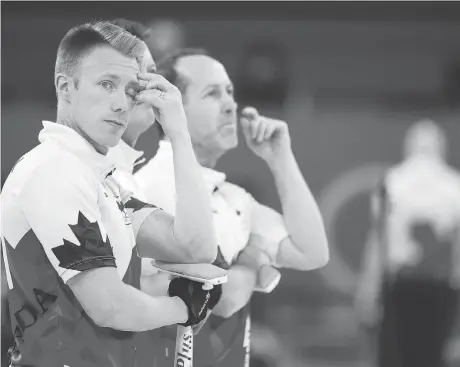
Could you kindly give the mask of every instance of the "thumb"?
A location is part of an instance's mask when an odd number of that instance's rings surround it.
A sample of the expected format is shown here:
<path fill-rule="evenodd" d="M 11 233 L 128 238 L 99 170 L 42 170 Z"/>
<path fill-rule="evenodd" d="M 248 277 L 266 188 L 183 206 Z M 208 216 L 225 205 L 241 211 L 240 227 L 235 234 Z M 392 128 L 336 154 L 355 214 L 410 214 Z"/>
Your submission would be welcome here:
<path fill-rule="evenodd" d="M 259 117 L 259 115 L 257 109 L 253 107 L 249 106 L 245 107 L 244 107 L 241 112 L 243 116 L 250 119 L 254 119 Z"/>

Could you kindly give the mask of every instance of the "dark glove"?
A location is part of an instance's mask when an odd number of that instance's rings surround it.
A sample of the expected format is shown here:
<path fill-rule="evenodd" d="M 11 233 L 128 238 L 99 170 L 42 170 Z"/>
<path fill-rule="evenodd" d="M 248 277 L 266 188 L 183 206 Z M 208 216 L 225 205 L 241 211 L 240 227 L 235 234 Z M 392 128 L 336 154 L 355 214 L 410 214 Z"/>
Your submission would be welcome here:
<path fill-rule="evenodd" d="M 208 309 L 212 310 L 217 304 L 220 300 L 222 295 L 222 285 L 219 284 L 219 285 L 214 286 L 212 290 L 210 290 L 210 298 L 208 302 Z"/>
<path fill-rule="evenodd" d="M 172 297 L 177 296 L 184 302 L 188 309 L 189 313 L 189 317 L 186 323 L 178 325 L 187 326 L 196 325 L 205 319 L 210 305 L 213 307 L 219 301 L 221 293 L 221 286 L 217 286 L 210 290 L 203 290 L 203 284 L 201 283 L 184 278 L 176 277 L 170 283 L 168 291 L 169 296 Z"/>

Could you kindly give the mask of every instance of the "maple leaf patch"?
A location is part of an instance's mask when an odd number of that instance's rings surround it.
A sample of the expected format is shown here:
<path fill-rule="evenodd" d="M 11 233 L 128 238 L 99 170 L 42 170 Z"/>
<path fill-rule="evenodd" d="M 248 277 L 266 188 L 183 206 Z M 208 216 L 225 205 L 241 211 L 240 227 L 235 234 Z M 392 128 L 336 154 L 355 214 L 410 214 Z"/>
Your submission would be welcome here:
<path fill-rule="evenodd" d="M 129 200 L 125 203 L 124 208 L 129 209 L 133 209 L 133 213 L 144 208 L 157 208 L 155 205 L 149 204 L 142 201 L 134 197 L 131 197 L 130 200 Z"/>
<path fill-rule="evenodd" d="M 77 224 L 69 225 L 79 242 L 79 246 L 65 239 L 63 245 L 51 249 L 60 262 L 59 266 L 66 269 L 72 269 L 82 271 L 94 268 L 94 262 L 101 263 L 97 266 L 116 266 L 115 260 L 110 242 L 108 238 L 104 241 L 99 227 L 97 221 L 92 223 L 79 211 Z"/>

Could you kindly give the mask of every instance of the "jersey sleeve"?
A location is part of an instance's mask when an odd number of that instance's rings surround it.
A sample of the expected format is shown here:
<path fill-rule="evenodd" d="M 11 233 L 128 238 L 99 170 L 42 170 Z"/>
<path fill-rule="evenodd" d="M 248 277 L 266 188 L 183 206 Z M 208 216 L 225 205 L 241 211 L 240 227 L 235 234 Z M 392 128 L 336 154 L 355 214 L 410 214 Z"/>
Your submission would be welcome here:
<path fill-rule="evenodd" d="M 137 186 L 132 174 L 116 169 L 112 176 L 119 186 L 121 197 L 124 203 L 129 200 L 129 198 L 133 196 L 140 200 L 144 202 L 148 201 L 141 189 Z"/>
<path fill-rule="evenodd" d="M 115 257 L 101 219 L 101 215 L 98 205 L 98 183 L 84 167 L 70 167 L 68 162 L 59 163 L 49 162 L 36 169 L 25 184 L 19 195 L 20 207 L 31 228 L 40 242 L 50 262 L 64 282 L 83 271 L 101 267 L 116 267 Z"/>
<path fill-rule="evenodd" d="M 137 238 L 138 233 L 142 225 L 145 220 L 150 214 L 156 210 L 161 210 L 161 208 L 149 203 L 147 203 L 133 196 L 132 195 L 124 205 L 131 219 L 132 227 L 133 227 L 134 237 Z"/>
<path fill-rule="evenodd" d="M 140 228 L 145 219 L 154 211 L 160 209 L 159 206 L 148 203 L 141 191 L 136 185 L 133 178 L 124 173 L 115 173 L 105 180 L 109 186 L 116 187 L 115 191 L 118 190 L 120 198 L 127 213 L 130 218 L 135 238 L 136 238 Z"/>
<path fill-rule="evenodd" d="M 134 175 L 135 182 L 142 192 L 143 196 L 146 200 L 146 202 L 151 203 L 161 208 L 168 213 L 175 215 L 176 193 L 174 175 L 174 171 L 170 171 L 167 167 L 165 170 L 155 169 L 149 166 L 150 161 L 145 167 Z"/>

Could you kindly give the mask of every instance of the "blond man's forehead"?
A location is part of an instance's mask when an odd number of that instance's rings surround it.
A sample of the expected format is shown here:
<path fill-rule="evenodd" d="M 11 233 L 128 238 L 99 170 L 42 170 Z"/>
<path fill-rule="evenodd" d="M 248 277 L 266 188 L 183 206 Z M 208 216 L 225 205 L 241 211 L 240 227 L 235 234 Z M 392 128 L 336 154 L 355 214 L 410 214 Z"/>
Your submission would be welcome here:
<path fill-rule="evenodd" d="M 84 73 L 86 71 L 93 72 L 104 71 L 121 72 L 127 74 L 135 74 L 136 76 L 139 71 L 139 66 L 137 61 L 133 58 L 128 57 L 110 47 L 97 47 L 90 54 L 86 56 L 81 65 L 81 69 Z"/>

